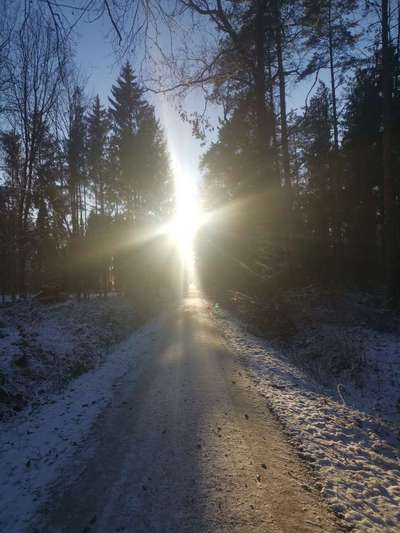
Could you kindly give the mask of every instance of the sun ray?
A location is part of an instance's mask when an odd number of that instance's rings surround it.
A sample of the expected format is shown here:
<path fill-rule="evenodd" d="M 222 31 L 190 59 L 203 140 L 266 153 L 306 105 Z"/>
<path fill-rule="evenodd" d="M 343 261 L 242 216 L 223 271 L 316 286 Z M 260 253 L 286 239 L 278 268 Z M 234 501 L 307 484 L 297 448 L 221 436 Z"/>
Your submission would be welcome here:
<path fill-rule="evenodd" d="M 171 157 L 175 183 L 176 207 L 175 217 L 171 227 L 171 233 L 179 249 L 186 276 L 193 277 L 194 271 L 194 241 L 196 233 L 200 223 L 200 210 L 199 206 L 197 185 L 193 177 L 185 173 L 176 155 L 172 152 Z"/>

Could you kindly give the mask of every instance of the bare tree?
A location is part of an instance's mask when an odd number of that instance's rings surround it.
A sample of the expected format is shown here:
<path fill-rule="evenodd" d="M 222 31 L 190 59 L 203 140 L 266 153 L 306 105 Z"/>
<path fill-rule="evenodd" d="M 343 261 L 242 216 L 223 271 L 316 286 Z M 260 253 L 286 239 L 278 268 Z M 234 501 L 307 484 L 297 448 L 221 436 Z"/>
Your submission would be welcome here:
<path fill-rule="evenodd" d="M 17 10 L 6 0 L 0 0 L 0 9 L 2 16 L 0 19 L 0 113 L 4 111 L 5 99 L 4 92 L 10 81 L 9 73 L 8 69 L 11 43 L 13 32 L 16 24 Z"/>
<path fill-rule="evenodd" d="M 36 168 L 40 147 L 43 141 L 46 125 L 50 123 L 56 110 L 68 59 L 66 49 L 62 55 L 48 18 L 44 18 L 40 10 L 29 7 L 19 22 L 19 31 L 13 34 L 9 61 L 6 66 L 9 82 L 5 96 L 5 113 L 11 128 L 21 138 L 21 150 L 22 164 L 17 180 L 16 218 L 17 222 L 17 243 L 19 291 L 23 294 L 25 290 L 25 273 L 30 215 L 33 207 L 33 194 L 37 177 Z"/>

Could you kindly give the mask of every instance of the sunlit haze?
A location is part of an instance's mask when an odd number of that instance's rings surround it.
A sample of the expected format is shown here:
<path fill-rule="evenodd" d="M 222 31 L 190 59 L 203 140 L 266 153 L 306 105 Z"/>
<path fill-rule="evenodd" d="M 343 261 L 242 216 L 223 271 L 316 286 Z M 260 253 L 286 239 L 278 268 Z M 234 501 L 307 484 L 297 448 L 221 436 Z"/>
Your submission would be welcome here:
<path fill-rule="evenodd" d="M 156 103 L 160 113 L 160 118 L 166 138 L 175 188 L 175 215 L 171 227 L 171 234 L 180 251 L 182 259 L 187 270 L 192 270 L 193 264 L 193 242 L 200 220 L 198 159 L 194 155 L 194 144 L 189 125 L 182 122 L 173 107 L 161 96 Z"/>
<path fill-rule="evenodd" d="M 178 159 L 172 155 L 172 167 L 174 175 L 176 199 L 176 215 L 172 226 L 173 235 L 180 250 L 182 256 L 187 266 L 193 259 L 193 242 L 199 223 L 200 217 L 197 185 L 193 177 L 184 173 Z"/>

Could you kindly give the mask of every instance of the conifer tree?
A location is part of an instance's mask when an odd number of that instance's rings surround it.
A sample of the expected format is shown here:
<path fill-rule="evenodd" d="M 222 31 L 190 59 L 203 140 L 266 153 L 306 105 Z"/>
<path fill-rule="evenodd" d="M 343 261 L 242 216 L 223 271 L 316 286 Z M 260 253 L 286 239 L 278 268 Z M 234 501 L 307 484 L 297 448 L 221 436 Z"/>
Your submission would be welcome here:
<path fill-rule="evenodd" d="M 108 164 L 107 157 L 109 128 L 110 128 L 109 120 L 107 112 L 101 104 L 98 94 L 95 98 L 87 119 L 87 157 L 88 171 L 91 180 L 95 203 L 95 212 L 105 215 L 106 196 L 107 184 L 107 168 Z"/>
<path fill-rule="evenodd" d="M 111 148 L 117 168 L 115 168 L 117 186 L 122 200 L 125 205 L 125 215 L 127 220 L 134 221 L 137 216 L 139 175 L 138 166 L 141 155 L 138 142 L 138 134 L 140 127 L 139 119 L 146 104 L 143 99 L 143 91 L 136 81 L 131 65 L 128 61 L 123 67 L 116 83 L 111 89 L 110 106 L 109 110 L 112 123 L 113 132 L 111 144 Z"/>
<path fill-rule="evenodd" d="M 332 121 L 330 96 L 327 87 L 321 82 L 316 94 L 312 98 L 302 123 L 303 136 L 302 143 L 304 163 L 307 169 L 307 187 L 309 231 L 316 243 L 321 262 L 326 261 L 329 253 L 331 232 L 333 222 L 332 211 L 332 201 L 335 187 L 334 180 L 332 176 L 331 157 L 333 147 L 332 140 Z"/>
<path fill-rule="evenodd" d="M 69 183 L 71 207 L 72 226 L 74 235 L 82 234 L 84 230 L 84 213 L 85 208 L 84 201 L 85 192 L 82 190 L 85 178 L 85 140 L 86 132 L 84 116 L 85 111 L 82 101 L 82 91 L 79 87 L 75 87 L 72 97 L 69 113 L 69 135 L 67 141 L 67 158 L 69 174 Z"/>
<path fill-rule="evenodd" d="M 150 211 L 157 211 L 161 198 L 159 194 L 169 183 L 168 161 L 165 144 L 159 124 L 155 118 L 154 109 L 144 98 L 144 92 L 136 80 L 131 64 L 127 62 L 123 67 L 116 83 L 112 88 L 110 102 L 110 115 L 112 122 L 112 130 L 111 149 L 113 161 L 115 165 L 116 183 L 121 200 L 125 208 L 125 219 L 130 222 L 137 222 L 141 217 L 145 217 Z M 158 202 L 154 201 L 158 195 Z"/>
<path fill-rule="evenodd" d="M 350 268 L 357 280 L 367 279 L 376 270 L 379 256 L 378 249 L 377 229 L 382 223 L 381 212 L 383 181 L 382 177 L 383 173 L 381 156 L 382 150 L 382 99 L 379 72 L 374 64 L 358 71 L 350 87 L 344 119 L 343 152 L 343 194 L 342 201 L 343 207 L 342 216 L 346 230 L 346 239 L 350 246 L 352 259 Z"/>

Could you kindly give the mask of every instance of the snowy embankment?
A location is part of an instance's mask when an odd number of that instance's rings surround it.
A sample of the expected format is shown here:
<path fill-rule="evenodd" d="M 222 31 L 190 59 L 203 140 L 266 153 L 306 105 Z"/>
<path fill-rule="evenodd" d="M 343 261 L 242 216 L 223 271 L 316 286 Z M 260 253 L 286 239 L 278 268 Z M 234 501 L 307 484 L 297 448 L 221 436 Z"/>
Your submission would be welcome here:
<path fill-rule="evenodd" d="M 324 385 L 316 381 L 304 370 L 295 365 L 290 357 L 285 356 L 284 352 L 273 347 L 273 343 L 247 333 L 245 326 L 234 320 L 231 316 L 220 311 L 217 319 L 228 341 L 244 360 L 271 409 L 281 421 L 302 458 L 313 466 L 320 481 L 320 491 L 345 525 L 357 531 L 400 531 L 400 482 L 399 429 L 394 423 L 369 413 L 371 398 L 366 394 L 367 409 L 362 411 L 360 399 L 357 408 L 346 406 L 337 387 Z"/>
<path fill-rule="evenodd" d="M 10 419 L 29 405 L 39 405 L 46 401 L 46 396 L 63 388 L 68 381 L 100 365 L 103 361 L 111 345 L 124 339 L 135 329 L 140 322 L 131 304 L 121 296 L 111 295 L 106 299 L 99 297 L 93 297 L 79 302 L 73 297 L 57 303 L 45 304 L 34 298 L 20 301 L 12 305 L 0 306 L 0 421 Z"/>
<path fill-rule="evenodd" d="M 153 322 L 114 347 L 107 356 L 103 365 L 72 380 L 62 393 L 50 395 L 42 405 L 28 407 L 16 415 L 13 420 L 2 424 L 0 436 L 0 531 L 17 532 L 24 530 L 33 514 L 44 504 L 52 483 L 62 476 L 62 469 L 73 457 L 77 446 L 83 443 L 97 415 L 112 401 L 113 389 L 119 379 L 131 370 L 135 371 L 140 355 L 146 352 L 146 347 L 159 327 L 158 322 Z"/>

